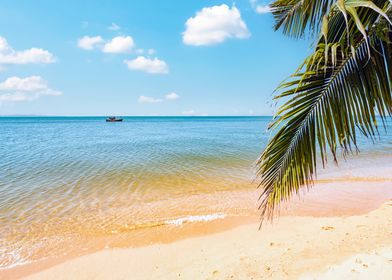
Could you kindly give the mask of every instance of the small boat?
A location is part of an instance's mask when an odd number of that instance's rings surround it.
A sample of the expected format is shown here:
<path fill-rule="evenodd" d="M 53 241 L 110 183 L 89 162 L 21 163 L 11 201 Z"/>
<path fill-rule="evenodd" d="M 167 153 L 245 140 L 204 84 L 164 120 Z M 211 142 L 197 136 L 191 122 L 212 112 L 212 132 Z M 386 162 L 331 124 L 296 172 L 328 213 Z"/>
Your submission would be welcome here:
<path fill-rule="evenodd" d="M 121 122 L 124 120 L 122 118 L 110 117 L 109 116 L 106 120 L 106 122 Z"/>

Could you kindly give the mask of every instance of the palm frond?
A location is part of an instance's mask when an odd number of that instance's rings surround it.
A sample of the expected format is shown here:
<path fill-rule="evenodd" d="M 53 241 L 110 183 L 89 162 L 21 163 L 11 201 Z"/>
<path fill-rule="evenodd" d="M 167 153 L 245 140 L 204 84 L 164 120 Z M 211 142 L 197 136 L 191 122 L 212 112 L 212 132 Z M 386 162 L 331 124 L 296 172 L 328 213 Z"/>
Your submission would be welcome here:
<path fill-rule="evenodd" d="M 301 37 L 305 34 L 307 27 L 309 27 L 313 30 L 318 30 L 322 20 L 323 16 L 327 14 L 331 6 L 336 0 L 276 0 L 271 5 L 271 9 L 276 21 L 275 30 L 283 28 L 283 33 L 296 38 Z"/>
<path fill-rule="evenodd" d="M 392 99 L 391 95 L 392 79 L 392 62 L 391 25 L 386 14 L 389 10 L 388 1 L 377 1 L 377 7 L 383 7 L 383 13 L 361 0 L 345 0 L 344 4 L 350 11 L 347 17 L 335 7 L 331 7 L 327 22 L 328 30 L 323 32 L 314 53 L 305 60 L 301 72 L 297 72 L 289 81 L 282 84 L 277 99 L 291 98 L 281 106 L 271 127 L 275 133 L 258 161 L 260 181 L 260 186 L 263 190 L 260 197 L 261 218 L 272 218 L 275 211 L 281 202 L 289 199 L 293 194 L 298 193 L 302 187 L 311 187 L 316 175 L 318 154 L 323 165 L 327 162 L 328 148 L 335 162 L 340 148 L 344 156 L 357 150 L 357 132 L 374 139 L 378 132 L 378 114 L 382 120 L 387 116 L 392 114 Z"/>

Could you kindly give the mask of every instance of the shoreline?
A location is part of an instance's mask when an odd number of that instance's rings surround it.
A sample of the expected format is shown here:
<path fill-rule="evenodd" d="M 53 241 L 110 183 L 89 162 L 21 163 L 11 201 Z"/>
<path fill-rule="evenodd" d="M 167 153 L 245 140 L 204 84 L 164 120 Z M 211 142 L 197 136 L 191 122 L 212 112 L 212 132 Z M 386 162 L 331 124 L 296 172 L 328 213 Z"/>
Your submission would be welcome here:
<path fill-rule="evenodd" d="M 387 214 L 384 218 L 389 220 L 389 228 L 392 228 L 392 196 L 385 198 L 383 204 L 373 205 L 370 209 L 362 208 L 360 213 L 353 214 L 349 212 L 344 213 L 347 209 L 342 212 L 332 212 L 327 215 L 321 212 L 316 215 L 309 213 L 299 213 L 296 203 L 309 204 L 308 201 L 295 201 L 283 214 L 275 220 L 273 224 L 265 224 L 262 229 L 258 232 L 259 221 L 258 216 L 254 215 L 245 217 L 228 217 L 205 222 L 186 223 L 183 225 L 171 226 L 177 230 L 173 232 L 168 232 L 166 228 L 160 227 L 156 228 L 156 232 L 143 242 L 133 246 L 121 244 L 107 249 L 97 249 L 93 251 L 86 251 L 57 258 L 48 259 L 35 262 L 0 271 L 0 279 L 17 279 L 25 277 L 28 279 L 41 279 L 49 271 L 57 271 L 55 273 L 64 266 L 67 266 L 67 270 L 79 260 L 84 260 L 96 255 L 107 254 L 107 252 L 137 252 L 141 250 L 148 250 L 145 248 L 160 248 L 162 245 L 170 250 L 183 242 L 187 243 L 194 239 L 198 240 L 201 239 L 206 243 L 213 247 L 216 242 L 216 235 L 222 235 L 221 239 L 226 239 L 226 235 L 231 236 L 232 241 L 237 234 L 238 242 L 240 242 L 244 234 L 251 234 L 254 241 L 260 240 L 261 235 L 263 239 L 269 236 L 284 235 L 284 233 L 290 231 L 292 226 L 296 227 L 295 221 L 299 221 L 298 224 L 311 223 L 313 226 L 322 223 L 330 224 L 334 222 L 339 223 L 348 219 L 367 219 L 372 216 L 377 215 L 378 212 L 383 211 Z M 320 227 L 323 231 L 330 232 L 334 232 L 336 228 L 330 229 L 331 225 L 326 225 L 324 230 L 322 225 Z M 309 232 L 303 234 L 303 237 L 312 236 L 313 234 Z M 391 242 L 383 245 L 392 245 L 392 233 L 390 234 Z M 356 228 L 351 228 L 348 233 L 356 231 Z M 365 253 L 361 250 L 353 250 L 357 253 Z M 373 182 L 371 188 L 376 188 Z M 151 233 L 151 228 L 145 232 Z M 358 188 L 358 181 L 354 185 Z M 348 186 L 339 186 L 340 189 Z M 351 257 L 347 253 L 346 258 Z M 98 264 L 90 264 L 94 267 Z M 369 248 L 377 249 L 374 246 Z M 319 192 L 316 188 L 315 193 Z M 367 238 L 363 235 L 362 239 Z M 88 279 L 87 274 L 86 278 L 80 279 Z M 38 278 L 34 278 L 36 274 Z M 45 279 L 51 279 L 51 277 Z"/>
<path fill-rule="evenodd" d="M 164 245 L 176 247 L 178 243 L 195 238 L 206 238 L 210 245 L 214 247 L 214 241 L 207 239 L 216 234 L 227 234 L 243 227 L 253 227 L 257 232 L 259 219 L 256 207 L 257 191 L 246 189 L 234 191 L 218 192 L 208 196 L 202 195 L 196 195 L 188 197 L 188 202 L 197 199 L 206 199 L 209 204 L 217 205 L 228 202 L 231 207 L 231 215 L 225 212 L 209 213 L 195 213 L 189 212 L 189 216 L 181 216 L 151 225 L 134 228 L 128 226 L 122 231 L 107 235 L 85 236 L 76 242 L 63 243 L 63 247 L 67 253 L 58 255 L 0 270 L 0 279 L 13 279 L 32 276 L 53 269 L 82 258 L 113 250 L 138 250 L 152 246 L 159 246 Z M 391 204 L 392 194 L 392 179 L 389 175 L 391 168 L 390 164 L 380 165 L 382 161 L 377 161 L 379 169 L 373 166 L 372 170 L 364 168 L 344 169 L 331 178 L 330 174 L 323 175 L 312 189 L 305 196 L 301 193 L 286 204 L 282 204 L 280 216 L 276 218 L 272 225 L 268 224 L 262 228 L 260 234 L 265 235 L 271 234 L 271 228 L 287 225 L 292 220 L 310 219 L 313 223 L 327 219 L 345 220 L 354 217 L 367 217 L 371 213 Z M 281 232 L 277 231 L 272 236 Z M 345 176 L 341 176 L 343 171 Z M 253 238 L 257 239 L 257 234 Z"/>
<path fill-rule="evenodd" d="M 132 244 L 115 244 L 109 249 L 137 249 L 159 244 L 172 244 L 179 241 L 186 240 L 190 238 L 205 236 L 233 229 L 244 225 L 257 223 L 258 217 L 254 216 L 240 216 L 236 217 L 230 216 L 222 219 L 218 219 L 206 222 L 185 223 L 185 226 L 172 224 L 171 225 L 159 226 L 152 228 L 143 228 L 136 230 L 141 233 L 137 235 L 148 235 L 142 239 L 138 238 L 133 240 Z M 0 270 L 0 279 L 22 279 L 31 275 L 45 270 L 75 259 L 102 251 L 108 250 L 105 246 L 107 239 L 95 240 L 95 243 L 98 244 L 97 248 L 92 250 L 82 250 L 58 257 L 52 257 L 24 264 L 17 265 L 13 267 Z M 131 237 L 126 237 L 124 243 L 131 238 L 135 237 L 134 232 L 130 232 Z"/>
<path fill-rule="evenodd" d="M 273 224 L 266 225 L 261 231 L 257 230 L 258 223 L 247 224 L 223 231 L 184 239 L 165 244 L 155 244 L 137 248 L 109 249 L 71 259 L 47 269 L 34 274 L 28 275 L 25 279 L 117 279 L 132 276 L 132 279 L 158 279 L 164 276 L 170 279 L 227 279 L 231 277 L 235 279 L 270 279 L 274 277 L 281 279 L 297 279 L 302 276 L 312 280 L 313 275 L 323 275 L 328 272 L 334 274 L 334 267 L 348 260 L 358 254 L 370 254 L 371 259 L 377 258 L 377 250 L 386 250 L 391 256 L 391 260 L 386 260 L 392 264 L 392 199 L 377 209 L 366 214 L 347 217 L 297 217 L 291 216 L 281 217 Z M 363 269 L 370 264 L 364 262 Z M 335 275 L 340 269 L 335 269 Z"/>

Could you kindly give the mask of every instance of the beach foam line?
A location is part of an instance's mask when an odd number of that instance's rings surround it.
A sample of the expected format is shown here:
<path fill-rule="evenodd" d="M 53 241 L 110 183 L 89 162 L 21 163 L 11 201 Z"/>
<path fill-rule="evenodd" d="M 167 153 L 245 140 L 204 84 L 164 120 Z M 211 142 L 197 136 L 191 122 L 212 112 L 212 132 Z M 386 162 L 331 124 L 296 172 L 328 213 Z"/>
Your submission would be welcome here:
<path fill-rule="evenodd" d="M 215 214 L 197 215 L 193 215 L 176 218 L 168 220 L 155 221 L 151 222 L 147 222 L 139 224 L 129 225 L 128 224 L 124 226 L 123 230 L 117 230 L 111 232 L 116 234 L 120 232 L 132 230 L 136 230 L 146 228 L 150 228 L 169 225 L 180 226 L 184 224 L 184 223 L 199 222 L 206 222 L 225 218 L 226 216 L 225 214 L 221 213 L 213 213 Z"/>
<path fill-rule="evenodd" d="M 226 217 L 226 215 L 221 213 L 215 213 L 217 214 L 201 215 L 188 216 L 179 218 L 171 220 L 165 222 L 165 224 L 170 225 L 174 225 L 179 226 L 185 223 L 192 222 L 206 222 L 215 220 L 220 219 L 222 219 Z"/>
<path fill-rule="evenodd" d="M 135 230 L 139 229 L 156 227 L 163 226 L 181 226 L 186 223 L 207 222 L 215 220 L 222 219 L 226 217 L 226 215 L 222 213 L 213 213 L 215 214 L 198 215 L 194 215 L 186 216 L 169 220 L 160 221 L 140 224 L 131 225 L 127 225 L 123 230 L 116 230 L 111 232 L 117 234 L 119 233 L 131 230 Z M 0 270 L 7 269 L 35 262 L 38 260 L 33 261 L 25 259 L 20 256 L 19 252 L 15 250 L 11 252 L 5 253 L 5 251 L 0 248 L 0 255 L 7 255 L 11 258 L 8 262 L 2 262 L 0 259 Z M 46 258 L 42 258 L 41 261 Z"/>
<path fill-rule="evenodd" d="M 6 257 L 8 257 L 8 261 L 4 259 L 5 260 L 0 260 L 0 270 L 2 270 L 12 268 L 18 266 L 28 264 L 32 262 L 24 258 L 22 258 L 18 251 L 9 252 L 5 252 L 5 250 L 0 249 L 0 255 Z"/>

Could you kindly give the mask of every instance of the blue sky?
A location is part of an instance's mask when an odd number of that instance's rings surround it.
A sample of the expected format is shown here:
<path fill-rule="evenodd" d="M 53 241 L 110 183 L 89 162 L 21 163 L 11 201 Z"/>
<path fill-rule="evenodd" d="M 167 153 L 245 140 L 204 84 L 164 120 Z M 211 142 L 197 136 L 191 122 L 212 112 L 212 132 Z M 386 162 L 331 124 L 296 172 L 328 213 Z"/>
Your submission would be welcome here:
<path fill-rule="evenodd" d="M 309 42 L 284 37 L 281 32 L 273 32 L 273 17 L 268 11 L 267 2 L 243 0 L 234 2 L 230 1 L 149 1 L 145 0 L 119 1 L 70 0 L 66 1 L 37 0 L 33 1 L 3 0 L 0 5 L 0 115 L 14 114 L 65 115 L 270 115 L 275 107 L 271 103 L 271 95 L 275 87 L 294 70 L 309 52 Z"/>

